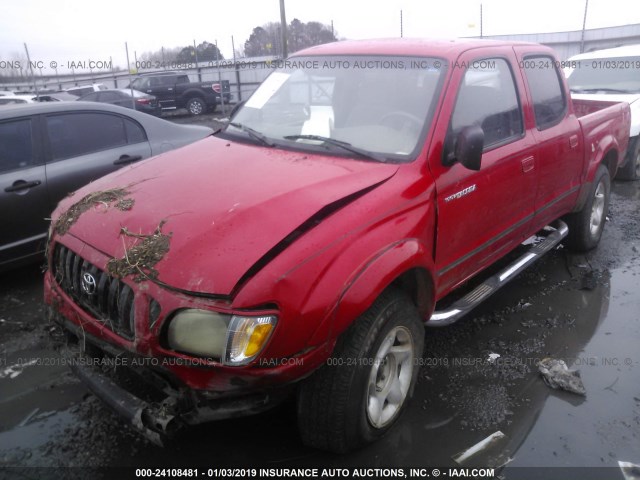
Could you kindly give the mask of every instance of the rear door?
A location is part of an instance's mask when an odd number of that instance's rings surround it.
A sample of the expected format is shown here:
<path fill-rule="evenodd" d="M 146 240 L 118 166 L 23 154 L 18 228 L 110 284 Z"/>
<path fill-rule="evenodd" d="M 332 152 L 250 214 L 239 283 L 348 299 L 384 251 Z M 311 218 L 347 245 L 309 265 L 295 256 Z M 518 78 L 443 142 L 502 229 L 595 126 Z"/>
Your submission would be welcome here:
<path fill-rule="evenodd" d="M 176 109 L 176 75 L 160 75 L 149 78 L 150 84 L 150 88 L 146 93 L 155 96 L 157 100 L 163 109 Z"/>
<path fill-rule="evenodd" d="M 129 117 L 105 112 L 75 112 L 71 113 L 45 115 L 44 120 L 50 154 L 47 161 L 46 170 L 50 197 L 49 201 L 52 208 L 65 196 L 90 182 L 122 167 L 150 156 L 151 150 L 146 134 L 142 126 Z"/>
<path fill-rule="evenodd" d="M 569 94 L 566 90 L 562 75 L 554 58 L 546 52 L 538 54 L 531 52 L 531 47 L 516 47 L 516 52 L 523 52 L 519 58 L 519 62 L 522 66 L 530 101 L 533 106 L 535 121 L 535 127 L 532 132 L 539 146 L 535 205 L 537 226 L 542 226 L 555 219 L 575 205 L 581 184 L 581 177 L 584 165 L 583 156 L 584 148 L 579 121 L 568 105 Z"/>
<path fill-rule="evenodd" d="M 435 155 L 431 155 L 431 166 L 435 179 L 437 191 L 438 223 L 435 255 L 437 272 L 438 290 L 441 294 L 447 292 L 515 247 L 524 239 L 532 219 L 536 183 L 535 179 L 536 143 L 527 125 L 526 107 L 523 103 L 523 81 L 517 71 L 514 50 L 504 47 L 481 49 L 482 54 L 472 50 L 461 55 L 451 69 L 451 77 L 446 95 L 449 100 L 445 104 L 437 121 L 435 138 L 445 138 L 444 145 L 435 145 Z M 480 171 L 469 170 L 459 163 L 448 166 L 443 165 L 443 158 L 454 149 L 460 131 L 467 126 L 481 126 L 485 138 Z"/>
<path fill-rule="evenodd" d="M 44 250 L 46 235 L 49 223 L 47 219 L 50 215 L 45 171 L 40 144 L 38 140 L 38 117 L 24 117 L 0 122 L 0 217 L 2 224 L 0 228 L 0 269 L 10 261 L 28 257 Z"/>

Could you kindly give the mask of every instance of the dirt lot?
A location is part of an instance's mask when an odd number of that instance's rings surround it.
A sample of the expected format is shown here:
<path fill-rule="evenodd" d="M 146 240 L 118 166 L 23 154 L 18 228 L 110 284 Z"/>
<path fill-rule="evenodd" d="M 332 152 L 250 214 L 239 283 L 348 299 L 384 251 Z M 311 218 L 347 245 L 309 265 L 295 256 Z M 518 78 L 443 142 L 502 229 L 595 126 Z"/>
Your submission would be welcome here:
<path fill-rule="evenodd" d="M 337 468 L 456 467 L 452 457 L 498 430 L 506 435 L 490 449 L 472 458 L 472 463 L 497 467 L 509 462 L 500 474 L 507 478 L 588 478 L 591 474 L 604 478 L 623 478 L 617 461 L 640 463 L 640 234 L 640 182 L 614 184 L 609 219 L 600 247 L 587 255 L 575 255 L 562 248 L 553 251 L 465 319 L 449 328 L 427 330 L 423 366 L 413 401 L 398 425 L 379 442 L 351 455 L 337 456 L 307 449 L 299 443 L 293 403 L 287 403 L 273 411 L 257 416 L 200 426 L 181 435 L 163 450 L 142 439 L 84 388 L 67 369 L 53 346 L 57 330 L 43 319 L 41 270 L 38 265 L 0 275 L 0 468 L 0 477 L 41 478 L 47 471 L 60 478 L 60 470 L 23 470 L 10 467 L 110 467 L 117 466 L 182 467 L 259 466 L 273 468 L 300 467 Z M 571 367 L 581 370 L 586 398 L 547 387 L 537 371 L 536 361 L 549 356 L 563 360 Z M 572 470 L 545 470 L 540 467 L 610 467 L 606 469 Z M 215 126 L 214 115 L 197 118 L 197 123 Z M 94 478 L 111 476 L 112 471 L 95 471 Z M 191 117 L 177 117 L 175 121 L 191 123 Z"/>

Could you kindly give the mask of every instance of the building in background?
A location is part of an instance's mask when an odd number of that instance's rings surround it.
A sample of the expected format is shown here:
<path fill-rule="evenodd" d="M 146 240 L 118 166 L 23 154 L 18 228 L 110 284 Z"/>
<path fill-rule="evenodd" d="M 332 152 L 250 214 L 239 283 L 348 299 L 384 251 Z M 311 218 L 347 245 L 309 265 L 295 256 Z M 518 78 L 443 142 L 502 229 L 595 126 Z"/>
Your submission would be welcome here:
<path fill-rule="evenodd" d="M 627 45 L 640 44 L 640 24 L 628 25 L 584 30 L 584 40 L 582 30 L 561 32 L 521 34 L 484 36 L 481 38 L 511 41 L 521 41 L 541 43 L 553 48 L 560 59 L 564 60 L 574 55 L 581 53 L 581 47 L 584 42 L 583 52 L 587 52 Z"/>

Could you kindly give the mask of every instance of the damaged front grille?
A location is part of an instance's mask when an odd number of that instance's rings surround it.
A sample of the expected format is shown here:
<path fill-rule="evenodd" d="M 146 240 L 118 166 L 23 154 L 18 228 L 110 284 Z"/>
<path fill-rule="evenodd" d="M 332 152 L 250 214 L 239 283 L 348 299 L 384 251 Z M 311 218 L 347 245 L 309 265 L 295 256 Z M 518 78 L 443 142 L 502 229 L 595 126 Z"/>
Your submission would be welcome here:
<path fill-rule="evenodd" d="M 112 331 L 127 339 L 131 340 L 135 337 L 134 293 L 132 289 L 120 280 L 111 276 L 61 244 L 56 244 L 53 256 L 52 267 L 55 279 L 65 293 L 71 297 L 81 308 L 94 317 Z"/>

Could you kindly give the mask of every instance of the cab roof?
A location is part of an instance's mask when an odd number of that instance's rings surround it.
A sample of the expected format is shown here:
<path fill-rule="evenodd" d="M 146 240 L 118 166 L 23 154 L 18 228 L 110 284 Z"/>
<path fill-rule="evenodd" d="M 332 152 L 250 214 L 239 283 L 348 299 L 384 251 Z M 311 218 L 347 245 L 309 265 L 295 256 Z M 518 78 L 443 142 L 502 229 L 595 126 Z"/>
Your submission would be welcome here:
<path fill-rule="evenodd" d="M 296 52 L 292 57 L 311 55 L 395 55 L 439 57 L 454 60 L 462 53 L 466 51 L 479 48 L 494 47 L 527 46 L 540 48 L 546 50 L 550 49 L 535 43 L 482 39 L 469 39 L 465 38 L 453 39 L 431 39 L 387 38 L 388 39 L 352 40 L 329 43 L 313 47 Z"/>

